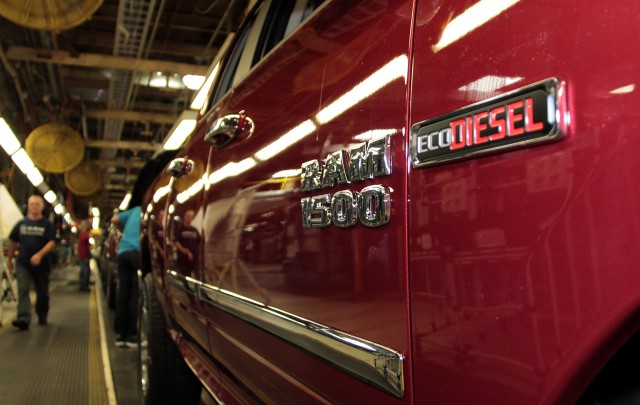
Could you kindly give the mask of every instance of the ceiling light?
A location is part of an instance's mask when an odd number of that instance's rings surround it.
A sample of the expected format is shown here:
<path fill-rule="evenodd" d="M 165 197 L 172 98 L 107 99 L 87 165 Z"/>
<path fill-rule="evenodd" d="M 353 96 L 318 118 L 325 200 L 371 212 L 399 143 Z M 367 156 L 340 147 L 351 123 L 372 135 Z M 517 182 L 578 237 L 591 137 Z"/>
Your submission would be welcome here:
<path fill-rule="evenodd" d="M 93 217 L 100 217 L 100 211 L 98 207 L 92 207 L 91 212 Z"/>
<path fill-rule="evenodd" d="M 322 125 L 332 120 L 363 100 L 379 90 L 396 79 L 403 78 L 406 80 L 408 65 L 408 59 L 406 55 L 402 55 L 393 59 L 346 93 L 320 111 L 316 116 L 317 121 Z"/>
<path fill-rule="evenodd" d="M 520 77 L 508 77 L 502 76 L 488 75 L 465 85 L 459 88 L 459 90 L 468 92 L 487 93 L 491 93 L 497 90 L 520 81 L 524 78 Z"/>
<path fill-rule="evenodd" d="M 21 171 L 26 174 L 30 171 L 34 164 L 24 149 L 21 148 L 11 156 L 12 159 Z"/>
<path fill-rule="evenodd" d="M 54 207 L 55 214 L 62 215 L 64 211 L 64 207 L 60 204 L 56 204 Z"/>
<path fill-rule="evenodd" d="M 635 88 L 635 84 L 631 84 L 626 86 L 620 87 L 610 91 L 610 94 L 625 94 L 633 92 Z"/>
<path fill-rule="evenodd" d="M 286 170 L 283 170 L 275 173 L 270 177 L 275 179 L 278 178 L 286 178 L 297 177 L 301 175 L 301 169 L 290 169 Z"/>
<path fill-rule="evenodd" d="M 163 149 L 168 150 L 176 150 L 180 148 L 188 136 L 194 129 L 197 123 L 197 111 L 184 110 L 181 114 L 170 130 L 164 141 Z"/>
<path fill-rule="evenodd" d="M 450 21 L 446 26 L 438 43 L 432 47 L 433 51 L 437 52 L 463 37 L 470 32 L 483 25 L 521 0 L 481 0 Z"/>
<path fill-rule="evenodd" d="M 316 125 L 311 120 L 307 120 L 302 123 L 283 135 L 275 141 L 258 151 L 255 155 L 256 158 L 263 161 L 269 159 L 316 130 Z"/>
<path fill-rule="evenodd" d="M 39 170 L 35 167 L 31 167 L 27 173 L 25 173 L 32 184 L 36 187 L 40 186 L 44 181 L 44 179 L 42 175 Z"/>
<path fill-rule="evenodd" d="M 130 192 L 125 195 L 125 196 L 119 207 L 119 210 L 122 211 L 126 210 L 130 201 L 132 196 Z"/>
<path fill-rule="evenodd" d="M 201 75 L 193 75 L 189 74 L 182 77 L 182 81 L 186 87 L 190 89 L 191 90 L 197 90 L 201 88 L 205 81 L 206 77 Z"/>
<path fill-rule="evenodd" d="M 214 66 L 212 70 L 208 75 L 196 94 L 195 95 L 189 107 L 194 110 L 201 110 L 205 108 L 205 104 L 207 100 L 212 86 L 219 70 L 220 62 L 218 61 Z M 185 81 L 185 85 L 189 86 Z"/>
<path fill-rule="evenodd" d="M 221 168 L 215 171 L 209 175 L 209 184 L 214 184 L 228 177 L 236 176 L 255 166 L 257 163 L 253 158 L 247 158 L 240 162 L 230 162 Z"/>
<path fill-rule="evenodd" d="M 13 154 L 22 146 L 11 129 L 3 118 L 0 118 L 0 144 L 9 156 Z"/>
<path fill-rule="evenodd" d="M 45 200 L 52 204 L 56 201 L 56 194 L 52 190 L 48 190 L 44 195 Z"/>

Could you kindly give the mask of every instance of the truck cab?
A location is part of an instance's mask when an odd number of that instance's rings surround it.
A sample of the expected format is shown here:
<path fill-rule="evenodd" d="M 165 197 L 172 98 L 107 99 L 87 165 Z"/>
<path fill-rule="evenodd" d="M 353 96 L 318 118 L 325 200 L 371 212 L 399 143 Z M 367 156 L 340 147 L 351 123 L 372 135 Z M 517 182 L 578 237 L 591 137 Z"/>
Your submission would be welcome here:
<path fill-rule="evenodd" d="M 639 385 L 624 370 L 637 359 L 639 292 L 640 222 L 635 205 L 640 195 L 632 180 L 640 170 L 640 153 L 631 146 L 636 129 L 638 59 L 632 50 L 638 18 L 635 3 L 486 1 L 436 2 L 398 1 L 264 0 L 250 7 L 243 25 L 219 55 L 214 84 L 196 129 L 145 195 L 142 226 L 141 391 L 145 403 L 196 401 L 203 386 L 219 403 L 369 403 L 506 404 L 601 403 L 638 393 Z M 607 391 L 605 381 L 620 381 L 621 388 Z M 628 363 L 615 366 L 622 352 Z"/>

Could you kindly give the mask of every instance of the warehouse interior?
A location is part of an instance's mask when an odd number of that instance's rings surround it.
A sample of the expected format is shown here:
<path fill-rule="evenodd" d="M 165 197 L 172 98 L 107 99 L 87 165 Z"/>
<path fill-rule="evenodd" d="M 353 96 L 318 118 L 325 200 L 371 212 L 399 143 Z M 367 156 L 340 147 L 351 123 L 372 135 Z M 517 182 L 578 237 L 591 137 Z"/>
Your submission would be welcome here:
<path fill-rule="evenodd" d="M 1 128 L 3 140 L 8 139 L 9 129 L 28 153 L 39 174 L 33 168 L 30 177 L 22 171 L 29 171 L 30 163 L 21 163 L 17 148 L 0 153 L 1 181 L 17 201 L 22 202 L 36 189 L 43 194 L 59 214 L 65 215 L 68 224 L 99 212 L 102 222 L 106 221 L 131 189 L 143 164 L 160 150 L 181 121 L 193 122 L 198 112 L 191 107 L 196 94 L 201 88 L 211 64 L 225 40 L 234 32 L 250 4 L 245 0 L 199 0 L 195 1 L 167 0 L 97 0 L 81 2 L 79 6 L 53 1 L 28 2 L 5 0 L 0 2 L 0 114 L 6 124 Z"/>

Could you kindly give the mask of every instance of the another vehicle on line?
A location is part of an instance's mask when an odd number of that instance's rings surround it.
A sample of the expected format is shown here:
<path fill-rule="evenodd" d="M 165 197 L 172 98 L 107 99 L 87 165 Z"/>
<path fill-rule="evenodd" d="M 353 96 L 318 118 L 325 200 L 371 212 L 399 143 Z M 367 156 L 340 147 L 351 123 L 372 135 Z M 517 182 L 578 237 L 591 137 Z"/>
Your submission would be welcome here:
<path fill-rule="evenodd" d="M 597 404 L 640 401 L 640 275 L 640 189 L 633 180 L 640 171 L 640 149 L 633 146 L 640 129 L 640 63 L 635 47 L 640 16 L 636 2 L 544 1 L 265 0 L 255 2 L 239 31 L 221 52 L 208 105 L 191 137 L 145 195 L 143 214 L 140 386 L 144 403 L 197 403 L 202 386 L 220 403 Z"/>

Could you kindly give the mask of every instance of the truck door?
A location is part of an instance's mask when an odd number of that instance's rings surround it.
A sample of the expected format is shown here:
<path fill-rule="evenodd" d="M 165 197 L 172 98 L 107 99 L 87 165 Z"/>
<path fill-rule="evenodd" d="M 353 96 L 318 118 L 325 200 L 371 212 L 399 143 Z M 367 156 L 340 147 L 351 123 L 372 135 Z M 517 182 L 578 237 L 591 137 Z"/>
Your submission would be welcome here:
<path fill-rule="evenodd" d="M 202 222 L 204 214 L 202 207 L 202 192 L 190 192 L 202 182 L 202 177 L 205 173 L 208 156 L 208 148 L 201 137 L 195 136 L 188 143 L 181 154 L 169 164 L 170 180 L 166 186 L 166 190 L 159 193 L 167 192 L 165 210 L 164 234 L 166 241 L 164 248 L 164 262 L 166 270 L 164 274 L 166 294 L 177 323 L 193 341 L 187 343 L 195 343 L 206 350 L 209 344 L 202 307 L 197 296 L 198 280 L 202 279 Z"/>
<path fill-rule="evenodd" d="M 416 403 L 536 404 L 545 403 L 575 403 L 588 382 L 575 379 L 597 373 L 586 364 L 593 354 L 615 350 L 603 342 L 603 336 L 615 335 L 616 310 L 624 314 L 637 307 L 633 291 L 637 291 L 636 278 L 629 273 L 638 266 L 637 247 L 637 188 L 626 185 L 639 168 L 637 149 L 623 146 L 635 135 L 636 127 L 627 123 L 639 97 L 630 84 L 638 81 L 637 64 L 629 52 L 612 44 L 632 44 L 634 33 L 619 27 L 633 27 L 639 18 L 633 2 L 623 2 L 608 10 L 598 4 L 473 0 L 456 2 L 417 2 L 410 122 L 412 126 L 409 225 L 411 303 Z"/>
<path fill-rule="evenodd" d="M 212 147 L 206 180 L 203 222 L 204 251 L 202 291 L 212 352 L 229 377 L 225 389 L 243 397 L 245 387 L 263 401 L 281 403 L 369 401 L 373 403 L 410 401 L 406 268 L 405 264 L 406 174 L 406 98 L 411 2 L 364 1 L 358 2 L 328 1 L 314 12 L 317 1 L 278 2 L 266 0 L 254 13 L 252 22 L 237 34 L 238 39 L 224 68 L 213 105 L 217 120 L 211 124 L 206 137 Z"/>

